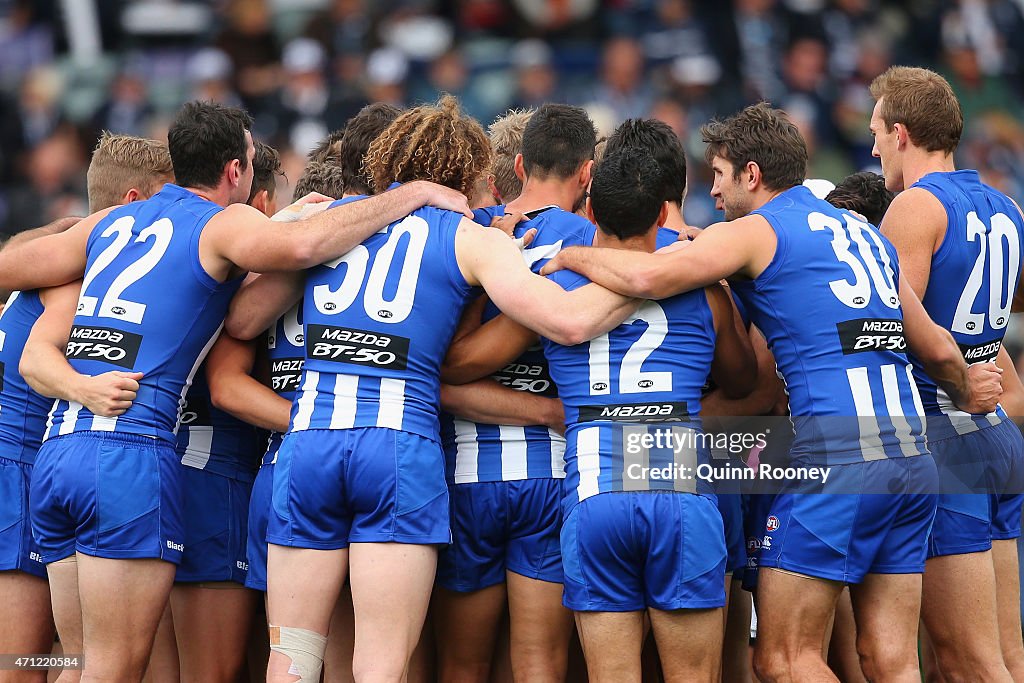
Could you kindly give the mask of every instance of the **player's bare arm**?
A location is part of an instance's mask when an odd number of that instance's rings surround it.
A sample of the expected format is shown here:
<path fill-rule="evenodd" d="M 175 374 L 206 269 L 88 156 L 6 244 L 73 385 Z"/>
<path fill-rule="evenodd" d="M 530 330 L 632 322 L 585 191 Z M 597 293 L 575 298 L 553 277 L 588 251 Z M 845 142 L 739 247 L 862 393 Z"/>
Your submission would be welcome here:
<path fill-rule="evenodd" d="M 711 368 L 711 374 L 716 383 L 728 398 L 737 399 L 748 396 L 757 384 L 757 363 L 747 331 L 742 325 L 742 321 L 729 294 L 721 284 L 716 283 L 704 289 L 713 317 L 716 336 L 714 357 Z"/>
<path fill-rule="evenodd" d="M 80 403 L 95 414 L 107 417 L 122 415 L 130 407 L 136 396 L 142 373 L 112 371 L 95 376 L 83 375 L 74 370 L 66 360 L 65 353 L 82 283 L 76 281 L 59 287 L 41 291 L 39 297 L 45 308 L 33 327 L 22 354 L 19 371 L 32 388 L 42 395 Z"/>
<path fill-rule="evenodd" d="M 903 310 L 904 332 L 909 350 L 921 361 L 927 374 L 941 386 L 960 409 L 973 414 L 986 414 L 994 410 L 1002 392 L 1000 379 L 1001 371 L 994 363 L 977 364 L 968 367 L 954 339 L 950 333 L 933 322 L 909 284 L 900 277 L 900 298 Z"/>
<path fill-rule="evenodd" d="M 86 244 L 93 228 L 116 206 L 89 215 L 67 230 L 11 244 L 0 250 L 0 289 L 17 290 L 28 290 L 62 285 L 82 277 L 84 273 L 87 259 Z"/>
<path fill-rule="evenodd" d="M 520 426 L 544 425 L 560 433 L 565 430 L 563 405 L 560 400 L 515 390 L 504 386 L 492 379 L 487 378 L 461 385 L 441 384 L 441 406 L 447 412 L 477 423 Z"/>
<path fill-rule="evenodd" d="M 911 188 L 899 194 L 890 205 L 880 227 L 881 232 L 892 242 L 898 252 L 901 277 L 912 287 L 919 297 L 923 297 L 929 282 L 932 258 L 946 235 L 947 215 L 942 203 L 930 192 L 921 188 Z"/>
<path fill-rule="evenodd" d="M 0 248 L 5 248 L 12 247 L 37 238 L 61 233 L 70 228 L 82 220 L 83 217 L 73 216 L 67 217 L 59 218 L 44 226 L 20 232 L 14 235 L 7 240 L 0 244 Z"/>
<path fill-rule="evenodd" d="M 226 280 L 235 265 L 243 270 L 257 272 L 299 270 L 309 268 L 344 254 L 380 229 L 426 205 L 455 211 L 471 216 L 465 196 L 454 190 L 424 181 L 408 183 L 380 195 L 329 209 L 307 219 L 283 224 L 268 218 L 256 209 L 243 204 L 233 204 L 211 218 L 200 238 L 200 260 L 209 274 L 220 281 Z"/>
<path fill-rule="evenodd" d="M 786 396 L 782 382 L 778 375 L 775 360 L 762 333 L 752 326 L 749 333 L 751 345 L 757 362 L 757 380 L 754 388 L 747 396 L 737 399 L 730 399 L 721 388 L 716 388 L 701 400 L 701 413 L 704 418 L 721 417 L 754 416 L 768 414 L 784 414 L 784 411 L 777 411 L 776 406 L 785 406 Z"/>
<path fill-rule="evenodd" d="M 210 391 L 210 399 L 213 405 L 241 420 L 261 428 L 281 432 L 287 431 L 292 403 L 252 376 L 257 353 L 257 341 L 241 341 L 223 331 L 207 356 L 206 365 L 207 380 Z"/>
<path fill-rule="evenodd" d="M 568 293 L 554 282 L 534 274 L 526 267 L 515 244 L 499 231 L 482 227 L 468 220 L 462 220 L 456 236 L 456 254 L 460 269 L 469 284 L 483 286 L 494 303 L 508 316 L 557 343 L 571 346 L 593 338 L 615 327 L 637 308 L 637 301 L 592 284 Z"/>
<path fill-rule="evenodd" d="M 543 267 L 541 273 L 545 275 L 560 269 L 568 269 L 579 273 L 596 283 L 627 296 L 659 299 L 706 286 L 735 275 L 752 279 L 761 273 L 774 255 L 776 237 L 767 220 L 757 215 L 751 215 L 730 222 L 716 224 L 704 230 L 690 243 L 681 243 L 672 249 L 648 254 L 628 251 L 587 247 L 571 247 L 564 249 Z"/>
<path fill-rule="evenodd" d="M 251 274 L 233 298 L 229 308 L 229 312 L 225 322 L 225 329 L 228 334 L 240 340 L 251 340 L 262 334 L 282 315 L 298 302 L 302 295 L 305 278 L 305 271 L 267 273 L 259 275 Z"/>
<path fill-rule="evenodd" d="M 516 359 L 531 346 L 537 343 L 538 337 L 536 333 L 505 315 L 499 315 L 452 341 L 441 370 L 442 381 L 452 384 L 461 384 L 485 377 L 498 370 Z"/>

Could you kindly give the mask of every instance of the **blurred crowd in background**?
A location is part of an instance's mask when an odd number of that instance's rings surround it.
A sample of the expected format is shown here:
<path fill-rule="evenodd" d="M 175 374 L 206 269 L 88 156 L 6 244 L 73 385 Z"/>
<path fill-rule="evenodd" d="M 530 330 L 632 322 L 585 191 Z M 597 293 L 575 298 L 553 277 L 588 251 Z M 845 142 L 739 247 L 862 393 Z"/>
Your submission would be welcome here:
<path fill-rule="evenodd" d="M 368 101 L 387 101 L 403 107 L 451 92 L 485 125 L 506 111 L 557 100 L 585 106 L 602 132 L 610 132 L 624 117 L 653 116 L 670 123 L 687 143 L 691 171 L 685 217 L 699 227 L 720 219 L 707 192 L 711 184 L 698 129 L 708 119 L 762 99 L 788 111 L 812 147 L 810 175 L 836 181 L 855 170 L 874 169 L 868 123 L 873 102 L 866 86 L 889 65 L 899 63 L 932 67 L 947 77 L 960 97 L 968 121 L 957 164 L 979 169 L 986 181 L 1014 197 L 1024 198 L 1024 0 L 205 0 L 0 0 L 0 233 L 13 233 L 66 214 L 85 214 L 85 166 L 100 130 L 163 138 L 169 117 L 184 100 L 199 98 L 246 106 L 256 119 L 255 135 L 281 150 L 287 177 L 281 190 L 288 198 L 308 152 L 327 131 L 340 127 Z"/>

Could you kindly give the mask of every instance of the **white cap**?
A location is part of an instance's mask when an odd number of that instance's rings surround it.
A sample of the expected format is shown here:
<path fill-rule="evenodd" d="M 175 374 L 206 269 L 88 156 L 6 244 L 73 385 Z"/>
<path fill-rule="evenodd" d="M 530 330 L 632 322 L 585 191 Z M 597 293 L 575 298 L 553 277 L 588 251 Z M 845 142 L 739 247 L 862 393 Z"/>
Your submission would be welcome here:
<path fill-rule="evenodd" d="M 804 186 L 811 190 L 814 195 L 818 198 L 824 200 L 827 195 L 837 186 L 829 180 L 817 178 L 807 178 L 803 183 Z"/>
<path fill-rule="evenodd" d="M 393 85 L 401 83 L 406 77 L 409 67 L 407 58 L 399 51 L 392 48 L 379 48 L 370 54 L 366 63 L 366 72 L 368 80 L 375 85 Z"/>
<path fill-rule="evenodd" d="M 325 60 L 325 54 L 319 42 L 309 38 L 298 38 L 289 42 L 285 47 L 283 52 L 282 63 L 285 70 L 291 73 L 302 73 L 322 70 Z"/>

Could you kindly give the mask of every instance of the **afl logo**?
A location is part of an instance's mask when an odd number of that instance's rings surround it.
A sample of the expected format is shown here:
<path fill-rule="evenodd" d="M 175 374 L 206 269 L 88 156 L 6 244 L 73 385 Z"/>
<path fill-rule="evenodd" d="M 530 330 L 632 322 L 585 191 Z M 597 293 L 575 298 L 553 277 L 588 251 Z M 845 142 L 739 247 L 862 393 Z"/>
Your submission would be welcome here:
<path fill-rule="evenodd" d="M 383 309 L 378 311 L 378 316 L 383 319 L 389 319 L 393 317 L 393 312 Z"/>
<path fill-rule="evenodd" d="M 898 298 L 894 296 L 892 297 L 890 297 L 890 303 L 893 305 L 897 305 L 898 303 Z"/>
<path fill-rule="evenodd" d="M 641 388 L 649 388 L 653 386 L 654 382 L 652 380 L 646 379 L 648 380 L 643 380 L 639 382 L 638 383 L 638 387 Z"/>
<path fill-rule="evenodd" d="M 123 315 L 127 312 L 126 311 L 123 307 L 112 307 L 110 311 L 116 315 Z"/>
<path fill-rule="evenodd" d="M 976 327 L 976 323 L 972 322 L 967 322 L 965 326 L 968 330 L 974 330 Z"/>
<path fill-rule="evenodd" d="M 997 317 L 996 324 L 1000 326 L 1006 323 L 1006 319 L 1002 316 L 998 318 Z"/>
<path fill-rule="evenodd" d="M 860 296 L 853 298 L 853 303 L 856 305 L 861 306 L 859 305 L 864 305 L 866 301 L 864 297 L 858 297 Z"/>
<path fill-rule="evenodd" d="M 608 384 L 601 382 L 592 385 L 592 391 L 604 391 L 608 389 Z"/>
<path fill-rule="evenodd" d="M 767 518 L 766 528 L 768 532 L 772 532 L 776 531 L 779 527 L 779 521 L 776 516 L 772 515 Z"/>
<path fill-rule="evenodd" d="M 336 309 L 337 305 L 332 302 L 328 302 L 323 305 L 324 310 L 328 311 L 332 311 Z"/>
<path fill-rule="evenodd" d="M 77 306 L 77 311 L 81 311 L 84 310 L 84 303 L 79 303 L 78 308 Z"/>
<path fill-rule="evenodd" d="M 302 344 L 304 341 L 304 335 L 302 334 L 298 334 L 300 335 L 296 335 L 295 339 L 298 344 Z"/>

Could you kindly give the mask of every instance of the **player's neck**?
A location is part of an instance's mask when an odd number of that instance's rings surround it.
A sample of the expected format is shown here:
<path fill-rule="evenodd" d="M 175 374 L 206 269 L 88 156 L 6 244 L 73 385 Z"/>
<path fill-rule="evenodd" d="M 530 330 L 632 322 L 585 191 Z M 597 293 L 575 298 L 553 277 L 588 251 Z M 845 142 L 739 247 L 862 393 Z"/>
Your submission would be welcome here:
<path fill-rule="evenodd" d="M 670 202 L 665 223 L 663 227 L 679 232 L 683 232 L 688 226 L 683 216 L 681 207 L 673 202 Z"/>
<path fill-rule="evenodd" d="M 937 172 L 950 172 L 955 171 L 955 163 L 952 155 L 944 152 L 929 152 L 918 149 L 913 149 L 905 153 L 903 168 L 904 189 L 912 186 L 927 174 Z"/>
<path fill-rule="evenodd" d="M 204 199 L 223 207 L 226 207 L 231 204 L 230 189 L 223 185 L 215 188 L 203 187 L 185 187 L 186 190 Z"/>
<path fill-rule="evenodd" d="M 620 239 L 599 229 L 596 231 L 592 246 L 606 248 L 650 253 L 654 251 L 657 243 L 657 227 L 655 226 L 645 234 L 625 239 Z"/>
<path fill-rule="evenodd" d="M 523 213 L 547 206 L 557 206 L 566 211 L 572 211 L 579 197 L 579 187 L 575 180 L 549 178 L 541 179 L 527 177 L 520 195 L 514 200 L 505 205 L 508 210 Z"/>

